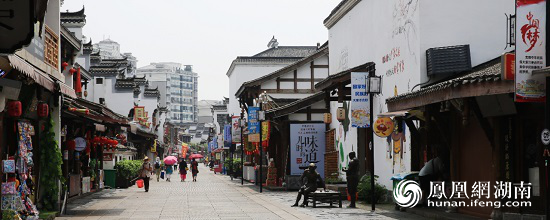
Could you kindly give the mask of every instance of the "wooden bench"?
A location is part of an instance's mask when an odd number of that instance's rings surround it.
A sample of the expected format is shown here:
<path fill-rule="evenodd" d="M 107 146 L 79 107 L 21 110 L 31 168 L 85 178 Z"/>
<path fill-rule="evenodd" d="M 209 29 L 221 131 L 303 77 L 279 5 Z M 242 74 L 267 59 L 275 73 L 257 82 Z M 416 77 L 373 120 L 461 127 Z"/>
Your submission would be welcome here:
<path fill-rule="evenodd" d="M 342 198 L 340 193 L 335 191 L 326 191 L 328 192 L 320 191 L 316 191 L 311 193 L 305 198 L 308 202 L 311 201 L 313 205 L 313 209 L 317 207 L 317 203 L 329 203 L 331 208 L 332 206 L 333 208 L 333 203 L 334 203 L 338 202 L 339 208 L 342 208 Z"/>

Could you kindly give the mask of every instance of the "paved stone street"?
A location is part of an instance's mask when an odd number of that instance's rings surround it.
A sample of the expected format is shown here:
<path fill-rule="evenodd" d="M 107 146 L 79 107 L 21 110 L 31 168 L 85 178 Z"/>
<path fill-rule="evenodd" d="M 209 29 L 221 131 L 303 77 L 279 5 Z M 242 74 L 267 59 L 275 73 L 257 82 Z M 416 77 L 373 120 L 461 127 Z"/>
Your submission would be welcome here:
<path fill-rule="evenodd" d="M 135 186 L 127 189 L 105 190 L 71 202 L 68 207 L 68 215 L 56 219 L 395 219 L 412 218 L 421 219 L 420 217 L 412 214 L 380 210 L 374 215 L 365 207 L 357 209 L 337 208 L 308 208 L 290 207 L 296 197 L 296 192 L 273 192 L 265 191 L 261 195 L 256 187 L 250 184 L 240 185 L 240 180 L 231 181 L 229 177 L 215 174 L 201 166 L 197 182 L 180 182 L 179 176 L 173 175 L 171 183 L 163 180 L 159 182 L 151 181 L 150 191 L 147 193 Z"/>

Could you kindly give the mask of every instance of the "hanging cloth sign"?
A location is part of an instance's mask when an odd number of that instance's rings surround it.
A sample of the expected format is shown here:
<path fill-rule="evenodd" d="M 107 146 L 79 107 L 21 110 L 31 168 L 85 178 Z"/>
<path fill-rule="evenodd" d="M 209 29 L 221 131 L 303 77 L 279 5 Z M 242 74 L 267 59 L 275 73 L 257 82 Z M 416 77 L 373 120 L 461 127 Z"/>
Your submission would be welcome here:
<path fill-rule="evenodd" d="M 270 132 L 270 123 L 269 121 L 266 121 L 262 122 L 262 146 L 264 147 L 268 147 Z"/>
<path fill-rule="evenodd" d="M 370 127 L 370 109 L 369 96 L 366 89 L 366 84 L 368 73 L 366 72 L 351 72 L 351 91 L 352 95 L 351 100 L 351 119 L 352 127 L 363 128 Z"/>

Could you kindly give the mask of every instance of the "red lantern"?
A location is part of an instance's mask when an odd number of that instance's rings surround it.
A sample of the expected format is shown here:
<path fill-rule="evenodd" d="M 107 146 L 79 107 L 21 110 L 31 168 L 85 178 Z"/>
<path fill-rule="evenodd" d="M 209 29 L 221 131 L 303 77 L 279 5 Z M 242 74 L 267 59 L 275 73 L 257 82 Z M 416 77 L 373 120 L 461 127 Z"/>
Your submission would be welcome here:
<path fill-rule="evenodd" d="M 73 68 L 72 67 L 69 71 L 72 76 L 77 70 Z"/>
<path fill-rule="evenodd" d="M 101 137 L 101 139 L 100 143 L 103 144 L 107 144 L 107 140 L 109 140 L 105 137 Z"/>
<path fill-rule="evenodd" d="M 85 153 L 89 155 L 91 152 L 91 150 L 90 146 L 87 146 L 85 150 L 87 152 Z"/>
<path fill-rule="evenodd" d="M 95 136 L 93 139 L 93 143 L 95 144 L 99 144 L 100 140 L 100 137 L 99 136 Z"/>
<path fill-rule="evenodd" d="M 65 69 L 69 64 L 67 62 L 63 62 L 62 65 L 62 71 L 66 70 Z"/>
<path fill-rule="evenodd" d="M 69 150 L 75 150 L 76 148 L 76 142 L 73 140 L 68 140 L 66 143 L 68 151 Z"/>
<path fill-rule="evenodd" d="M 20 101 L 10 101 L 8 104 L 8 115 L 11 117 L 18 117 L 22 115 L 22 105 Z"/>
<path fill-rule="evenodd" d="M 76 72 L 77 73 L 76 78 L 76 82 L 74 86 L 75 92 L 80 93 L 82 92 L 81 80 L 80 67 L 79 67 Z"/>
<path fill-rule="evenodd" d="M 49 114 L 49 107 L 47 103 L 39 103 L 37 107 L 37 113 L 39 117 L 47 117 Z"/>
<path fill-rule="evenodd" d="M 113 145 L 116 146 L 118 145 L 118 141 L 117 140 L 113 140 Z"/>

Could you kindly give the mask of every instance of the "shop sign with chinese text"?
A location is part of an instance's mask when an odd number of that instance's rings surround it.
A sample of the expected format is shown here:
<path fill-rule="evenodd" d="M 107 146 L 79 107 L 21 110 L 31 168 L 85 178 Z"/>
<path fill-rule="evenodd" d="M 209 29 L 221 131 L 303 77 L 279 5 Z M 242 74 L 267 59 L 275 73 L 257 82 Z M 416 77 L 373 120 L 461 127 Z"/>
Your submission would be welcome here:
<path fill-rule="evenodd" d="M 324 166 L 325 144 L 325 124 L 321 123 L 305 123 L 303 124 L 290 124 L 290 151 L 291 175 L 300 175 L 303 173 L 304 169 L 308 167 L 310 163 L 315 163 L 317 166 L 317 170 L 324 179 Z"/>
<path fill-rule="evenodd" d="M 370 127 L 370 114 L 369 95 L 367 91 L 366 81 L 368 74 L 367 72 L 351 72 L 351 91 L 352 95 L 351 100 L 351 119 L 352 127 L 363 128 Z"/>
<path fill-rule="evenodd" d="M 532 75 L 532 71 L 546 67 L 546 29 L 546 0 L 517 0 L 516 19 L 516 34 L 517 38 L 516 43 L 516 47 L 515 102 L 541 102 L 545 101 L 545 79 L 543 75 Z"/>

